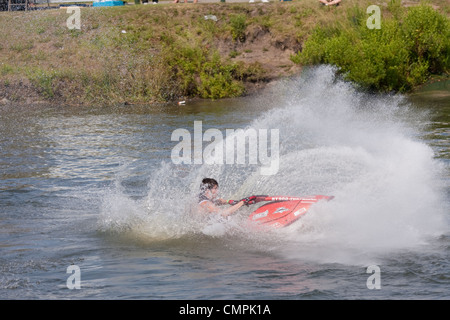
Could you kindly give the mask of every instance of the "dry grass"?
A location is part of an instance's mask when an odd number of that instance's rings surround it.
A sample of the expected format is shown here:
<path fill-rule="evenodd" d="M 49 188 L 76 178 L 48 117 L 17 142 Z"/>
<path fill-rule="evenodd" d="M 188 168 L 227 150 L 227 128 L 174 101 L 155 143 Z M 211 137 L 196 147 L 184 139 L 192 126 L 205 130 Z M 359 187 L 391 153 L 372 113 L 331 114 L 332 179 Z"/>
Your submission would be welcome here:
<path fill-rule="evenodd" d="M 70 15 L 64 9 L 24 12 L 0 13 L 0 27 L 2 40 L 0 44 L 0 99 L 6 97 L 11 100 L 19 100 L 28 95 L 43 99 L 71 103 L 153 102 L 173 100 L 185 96 L 205 96 L 210 88 L 204 88 L 206 83 L 216 89 L 227 86 L 228 91 L 218 93 L 217 97 L 245 94 L 249 89 L 281 76 L 287 76 L 299 72 L 299 67 L 290 60 L 291 56 L 301 49 L 303 42 L 317 25 L 337 25 L 348 18 L 355 6 L 366 7 L 374 2 L 367 0 L 344 0 L 340 7 L 321 7 L 316 1 L 298 0 L 300 1 L 247 4 L 216 3 L 206 4 L 167 4 L 155 6 L 131 6 L 104 8 L 81 8 L 81 30 L 69 30 L 65 22 Z M 449 4 L 444 0 L 430 1 L 443 12 L 449 14 Z M 219 21 L 205 20 L 205 15 L 215 15 Z M 383 8 L 390 1 L 378 1 Z M 244 25 L 232 22 L 243 18 Z M 221 78 L 216 77 L 217 73 L 228 74 Z M 219 53 L 220 61 L 215 58 Z M 418 1 L 408 1 L 413 4 Z"/>

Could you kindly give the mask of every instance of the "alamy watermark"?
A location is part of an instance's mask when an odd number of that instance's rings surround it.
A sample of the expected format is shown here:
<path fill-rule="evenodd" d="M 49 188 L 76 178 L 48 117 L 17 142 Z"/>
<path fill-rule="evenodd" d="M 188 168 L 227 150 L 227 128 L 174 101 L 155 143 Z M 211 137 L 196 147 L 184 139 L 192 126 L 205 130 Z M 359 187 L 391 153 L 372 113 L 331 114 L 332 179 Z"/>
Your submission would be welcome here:
<path fill-rule="evenodd" d="M 375 5 L 371 5 L 367 8 L 366 12 L 367 14 L 371 14 L 367 20 L 366 25 L 368 29 L 381 29 L 381 11 L 379 6 Z"/>
<path fill-rule="evenodd" d="M 369 290 L 377 289 L 377 290 L 381 289 L 381 270 L 379 266 L 375 265 L 371 265 L 366 268 L 366 273 L 371 275 L 367 278 L 366 285 Z M 81 270 L 79 266 L 75 265 L 71 265 L 67 267 L 66 273 L 71 275 L 66 279 L 66 284 L 67 288 L 71 290 L 76 289 L 81 289 Z"/>
<path fill-rule="evenodd" d="M 79 266 L 75 265 L 69 265 L 71 266 L 67 267 L 66 273 L 71 275 L 67 278 L 66 283 L 67 288 L 72 290 L 73 289 L 81 289 L 81 270 Z"/>
<path fill-rule="evenodd" d="M 366 273 L 370 273 L 371 274 L 368 278 L 366 282 L 366 284 L 367 288 L 371 290 L 376 289 L 381 289 L 381 270 L 379 266 L 375 265 L 372 265 L 367 268 Z"/>
<path fill-rule="evenodd" d="M 81 12 L 80 7 L 76 6 L 71 6 L 67 7 L 66 13 L 73 13 L 67 18 L 66 23 L 66 25 L 68 29 L 73 30 L 71 29 L 76 29 L 80 30 L 81 28 Z"/>
<path fill-rule="evenodd" d="M 171 141 L 180 141 L 172 150 L 171 157 L 173 164 L 216 164 L 220 165 L 225 164 L 241 164 L 262 165 L 259 172 L 263 175 L 273 175 L 277 173 L 279 169 L 279 129 L 255 129 L 251 128 L 245 129 L 225 129 L 225 135 L 218 129 L 213 128 L 207 129 L 203 134 L 202 121 L 194 121 L 194 125 L 193 138 L 189 130 L 182 128 L 177 129 L 172 132 Z M 203 142 L 210 142 L 210 143 L 203 148 Z M 269 150 L 269 132 L 270 134 L 270 153 Z"/>

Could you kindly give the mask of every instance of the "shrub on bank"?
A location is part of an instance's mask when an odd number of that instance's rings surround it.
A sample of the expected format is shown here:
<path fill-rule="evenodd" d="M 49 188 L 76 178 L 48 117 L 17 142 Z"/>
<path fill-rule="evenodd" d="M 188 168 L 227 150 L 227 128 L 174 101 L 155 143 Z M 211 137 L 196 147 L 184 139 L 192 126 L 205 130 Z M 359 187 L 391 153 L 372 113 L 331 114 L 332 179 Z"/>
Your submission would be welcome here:
<path fill-rule="evenodd" d="M 172 79 L 171 83 L 173 83 L 177 89 L 173 93 L 177 96 L 199 96 L 202 98 L 217 99 L 227 97 L 236 97 L 242 95 L 244 91 L 244 87 L 241 81 L 237 77 L 239 65 L 225 60 L 215 51 L 197 45 L 191 46 L 175 42 L 165 48 L 163 56 L 164 62 L 169 68 L 170 73 Z"/>
<path fill-rule="evenodd" d="M 318 26 L 304 44 L 303 50 L 292 58 L 293 62 L 310 65 L 322 63 L 336 65 L 345 78 L 366 88 L 378 91 L 398 91 L 402 92 L 410 90 L 415 86 L 424 82 L 433 74 L 448 73 L 450 68 L 450 24 L 448 19 L 425 4 L 407 9 L 392 4 L 388 7 L 391 17 L 382 17 L 380 29 L 369 29 L 366 25 L 367 15 L 359 8 L 353 8 L 348 15 L 348 21 L 344 22 L 338 27 L 333 26 L 329 27 Z"/>

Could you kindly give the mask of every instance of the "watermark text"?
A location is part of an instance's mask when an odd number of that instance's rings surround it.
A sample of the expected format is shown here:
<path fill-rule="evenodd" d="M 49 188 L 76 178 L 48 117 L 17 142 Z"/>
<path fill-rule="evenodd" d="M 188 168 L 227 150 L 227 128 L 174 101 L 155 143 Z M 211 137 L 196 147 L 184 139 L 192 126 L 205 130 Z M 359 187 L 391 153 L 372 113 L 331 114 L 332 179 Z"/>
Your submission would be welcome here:
<path fill-rule="evenodd" d="M 381 29 L 381 11 L 379 6 L 375 5 L 371 5 L 367 8 L 366 13 L 370 15 L 366 22 L 366 25 L 368 29 Z"/>
<path fill-rule="evenodd" d="M 66 13 L 73 13 L 67 18 L 66 22 L 67 28 L 71 30 L 74 29 L 80 30 L 81 28 L 81 14 L 80 7 L 76 6 L 71 6 L 67 7 Z"/>
<path fill-rule="evenodd" d="M 67 279 L 66 284 L 68 289 L 81 289 L 81 270 L 79 266 L 75 265 L 69 265 L 71 266 L 67 267 L 66 274 L 71 274 Z"/>
<path fill-rule="evenodd" d="M 381 270 L 379 266 L 375 265 L 372 265 L 367 268 L 366 273 L 370 273 L 371 274 L 368 278 L 366 284 L 368 289 L 372 290 L 375 289 L 381 289 Z"/>
<path fill-rule="evenodd" d="M 273 175 L 277 173 L 279 168 L 279 129 L 255 129 L 251 128 L 245 129 L 225 129 L 225 140 L 223 133 L 219 129 L 211 128 L 203 132 L 202 121 L 194 121 L 194 125 L 193 138 L 189 130 L 182 128 L 177 129 L 172 132 L 171 141 L 180 141 L 172 150 L 171 157 L 173 164 L 215 164 L 219 165 L 226 164 L 241 164 L 262 165 L 259 172 L 263 175 Z M 203 148 L 203 142 L 210 142 L 210 143 Z M 270 149 L 269 146 L 269 133 L 270 135 Z"/>

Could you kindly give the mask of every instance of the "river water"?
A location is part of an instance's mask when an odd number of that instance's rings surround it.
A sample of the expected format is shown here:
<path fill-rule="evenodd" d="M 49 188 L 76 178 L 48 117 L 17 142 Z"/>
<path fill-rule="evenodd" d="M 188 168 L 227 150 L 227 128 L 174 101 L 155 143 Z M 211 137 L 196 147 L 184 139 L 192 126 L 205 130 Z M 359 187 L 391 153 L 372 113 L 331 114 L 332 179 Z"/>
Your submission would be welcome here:
<path fill-rule="evenodd" d="M 185 105 L 153 106 L 148 105 L 95 107 L 3 106 L 0 110 L 0 299 L 372 299 L 450 299 L 449 230 L 450 179 L 449 126 L 450 105 L 448 84 L 414 96 L 363 94 L 349 84 L 336 79 L 332 67 L 321 67 L 306 72 L 300 78 L 282 81 L 256 97 L 230 100 L 189 102 Z M 185 129 L 194 135 L 194 121 L 201 122 L 203 131 L 214 129 L 225 137 L 226 129 L 271 129 L 279 131 L 279 168 L 275 174 L 262 176 L 259 163 L 211 165 L 206 163 L 175 164 L 171 152 L 180 141 L 170 139 L 175 129 Z M 335 200 L 317 205 L 302 219 L 287 228 L 265 232 L 249 230 L 243 222 L 254 207 L 244 207 L 229 220 L 198 218 L 192 208 L 202 177 L 215 177 L 219 182 L 222 197 L 238 199 L 253 194 L 287 195 L 296 196 L 315 194 L 335 195 Z"/>

